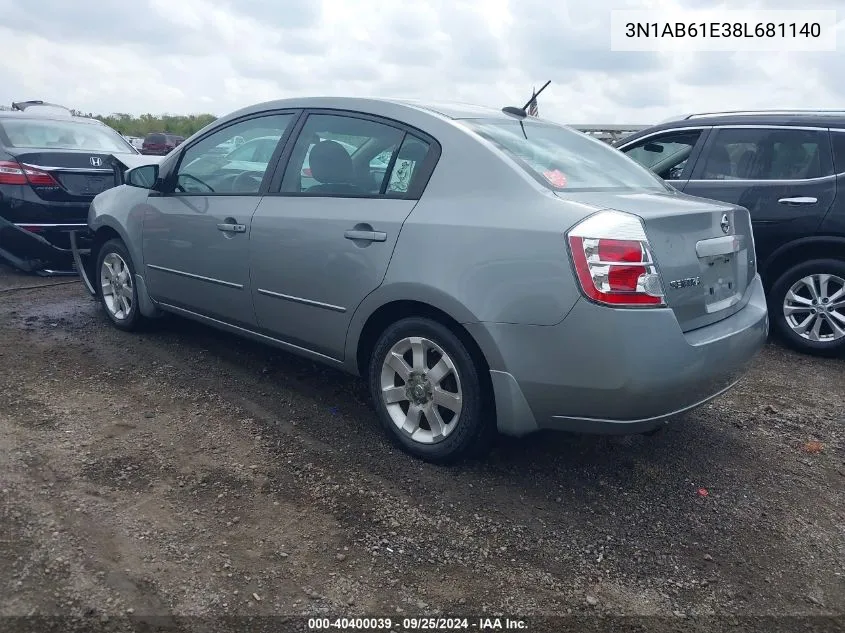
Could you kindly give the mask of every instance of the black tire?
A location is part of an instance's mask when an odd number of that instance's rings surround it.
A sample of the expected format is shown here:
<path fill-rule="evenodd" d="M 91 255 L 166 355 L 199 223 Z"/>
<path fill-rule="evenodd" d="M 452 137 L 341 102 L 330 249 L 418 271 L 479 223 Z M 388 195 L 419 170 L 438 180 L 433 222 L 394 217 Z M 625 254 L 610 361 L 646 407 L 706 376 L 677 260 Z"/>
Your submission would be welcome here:
<path fill-rule="evenodd" d="M 112 239 L 102 245 L 98 253 L 96 269 L 94 271 L 94 275 L 91 281 L 95 288 L 100 305 L 107 317 L 115 327 L 124 331 L 136 331 L 140 329 L 146 324 L 146 319 L 139 311 L 137 288 L 135 282 L 135 268 L 128 250 L 123 242 L 119 239 Z M 131 278 L 131 305 L 126 318 L 119 318 L 108 308 L 101 281 L 101 276 L 104 262 L 110 254 L 115 254 L 125 263 Z"/>
<path fill-rule="evenodd" d="M 797 265 L 783 273 L 772 285 L 768 298 L 770 318 L 773 332 L 783 341 L 795 350 L 808 354 L 818 356 L 837 356 L 845 353 L 845 335 L 837 340 L 825 341 L 815 341 L 809 340 L 796 333 L 790 325 L 784 312 L 784 302 L 789 291 L 799 280 L 812 275 L 827 274 L 834 275 L 841 279 L 845 279 L 845 261 L 836 259 L 820 259 L 805 262 Z M 825 324 L 822 329 L 822 335 L 831 332 L 830 326 Z M 845 329 L 845 324 L 839 323 L 839 326 Z M 845 309 L 838 312 L 845 314 Z"/>
<path fill-rule="evenodd" d="M 380 420 L 391 439 L 403 450 L 428 462 L 444 464 L 472 456 L 476 457 L 483 454 L 490 448 L 495 432 L 494 419 L 479 365 L 462 341 L 446 326 L 430 319 L 413 317 L 401 320 L 389 326 L 381 335 L 375 345 L 370 359 L 368 381 L 372 399 Z M 409 337 L 421 337 L 435 343 L 451 360 L 459 377 L 462 405 L 456 421 L 452 418 L 449 422 L 455 424 L 445 437 L 433 443 L 421 443 L 411 438 L 398 427 L 391 416 L 382 394 L 381 379 L 384 362 L 394 345 Z M 437 359 L 437 353 L 433 351 L 432 364 Z"/>

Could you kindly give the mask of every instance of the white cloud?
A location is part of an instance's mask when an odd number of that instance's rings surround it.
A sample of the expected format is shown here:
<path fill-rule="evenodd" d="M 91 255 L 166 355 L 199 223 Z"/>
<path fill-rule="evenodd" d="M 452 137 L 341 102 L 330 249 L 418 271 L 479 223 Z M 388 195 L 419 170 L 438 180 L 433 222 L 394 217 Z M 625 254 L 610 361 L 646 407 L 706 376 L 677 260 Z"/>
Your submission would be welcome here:
<path fill-rule="evenodd" d="M 540 99 L 541 115 L 563 122 L 649 123 L 688 111 L 773 107 L 832 108 L 845 101 L 844 53 L 630 53 L 609 51 L 610 9 L 663 8 L 669 11 L 715 5 L 698 0 L 600 0 L 579 4 L 538 0 L 420 0 L 414 4 L 377 0 L 137 0 L 130 5 L 112 0 L 37 0 L 31 3 L 0 0 L 0 38 L 13 54 L 0 69 L 0 101 L 39 98 L 96 113 L 226 113 L 244 105 L 275 98 L 308 95 L 363 95 L 476 102 L 497 106 L 521 104 L 547 79 L 554 81 Z M 737 0 L 724 7 L 791 8 L 786 0 Z M 838 0 L 811 0 L 805 8 L 832 8 Z M 840 18 L 839 39 L 845 47 L 845 13 Z"/>

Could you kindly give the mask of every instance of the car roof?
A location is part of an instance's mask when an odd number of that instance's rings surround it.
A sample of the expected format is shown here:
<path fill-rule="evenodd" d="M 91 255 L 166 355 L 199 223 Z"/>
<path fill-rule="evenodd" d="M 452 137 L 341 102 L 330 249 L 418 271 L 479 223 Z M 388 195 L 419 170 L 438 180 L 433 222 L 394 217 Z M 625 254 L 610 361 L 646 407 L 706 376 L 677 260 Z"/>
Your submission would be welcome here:
<path fill-rule="evenodd" d="M 272 109 L 298 109 L 311 108 L 348 110 L 376 114 L 383 111 L 386 106 L 397 106 L 449 119 L 492 118 L 510 120 L 514 119 L 503 113 L 500 108 L 457 102 L 416 100 L 369 97 L 306 97 L 275 100 L 252 105 L 222 117 L 219 121 Z"/>
<path fill-rule="evenodd" d="M 633 140 L 659 132 L 663 130 L 720 126 L 755 125 L 771 125 L 795 127 L 836 128 L 845 128 L 845 111 L 773 111 L 704 113 L 687 115 L 670 119 L 646 128 L 617 141 L 616 145 L 626 144 Z"/>
<path fill-rule="evenodd" d="M 385 101 L 435 113 L 448 118 L 455 119 L 484 118 L 493 118 L 512 119 L 512 117 L 504 114 L 500 108 L 496 108 L 474 104 L 460 102 L 438 101 L 406 100 L 398 99 L 394 100 L 390 99 L 385 99 Z"/>

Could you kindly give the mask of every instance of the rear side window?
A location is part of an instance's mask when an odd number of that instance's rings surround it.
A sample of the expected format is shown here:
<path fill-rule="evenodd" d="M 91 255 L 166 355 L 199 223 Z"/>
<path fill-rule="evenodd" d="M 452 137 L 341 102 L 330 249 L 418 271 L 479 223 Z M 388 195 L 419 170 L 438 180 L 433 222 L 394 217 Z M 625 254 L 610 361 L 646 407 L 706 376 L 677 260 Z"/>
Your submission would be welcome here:
<path fill-rule="evenodd" d="M 417 180 L 421 173 L 424 161 L 430 150 L 430 144 L 410 134 L 406 134 L 397 154 L 386 189 L 386 193 L 407 193 L 410 188 L 415 185 Z M 381 158 L 385 155 L 380 155 L 370 163 L 371 170 L 380 166 L 377 159 Z M 389 155 L 383 158 L 390 159 Z"/>
<path fill-rule="evenodd" d="M 715 131 L 715 137 L 701 162 L 700 172 L 695 178 L 706 180 L 800 180 L 829 176 L 833 173 L 826 133 L 819 131 L 784 128 L 726 128 Z"/>
<path fill-rule="evenodd" d="M 400 129 L 380 122 L 344 115 L 310 114 L 296 142 L 282 182 L 281 192 L 321 196 L 350 196 L 373 197 L 404 191 L 410 181 L 397 173 L 398 151 L 407 135 Z"/>
<path fill-rule="evenodd" d="M 468 128 L 497 147 L 542 184 L 555 191 L 614 190 L 648 190 L 665 191 L 668 187 L 651 172 L 618 150 L 601 141 L 566 127 L 530 120 L 508 120 L 504 119 L 486 120 L 476 119 L 461 122 Z"/>
<path fill-rule="evenodd" d="M 833 149 L 833 154 L 836 173 L 845 173 L 845 131 L 835 131 L 831 133 L 831 138 Z"/>

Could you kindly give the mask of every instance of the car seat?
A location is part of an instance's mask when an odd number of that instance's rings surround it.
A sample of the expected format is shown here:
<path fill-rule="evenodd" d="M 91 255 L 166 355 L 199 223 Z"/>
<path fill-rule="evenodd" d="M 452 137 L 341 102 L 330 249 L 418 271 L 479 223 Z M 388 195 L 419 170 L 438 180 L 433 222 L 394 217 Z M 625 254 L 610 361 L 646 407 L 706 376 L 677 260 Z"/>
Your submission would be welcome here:
<path fill-rule="evenodd" d="M 340 143 L 330 140 L 324 140 L 314 145 L 308 157 L 312 178 L 318 181 L 318 184 L 307 189 L 308 193 L 355 193 L 360 194 L 366 192 L 354 184 L 355 175 L 352 158 Z"/>
<path fill-rule="evenodd" d="M 705 165 L 704 174 L 705 179 L 725 179 L 733 176 L 733 165 L 729 154 L 726 148 L 721 145 L 717 145 L 712 149 Z"/>

